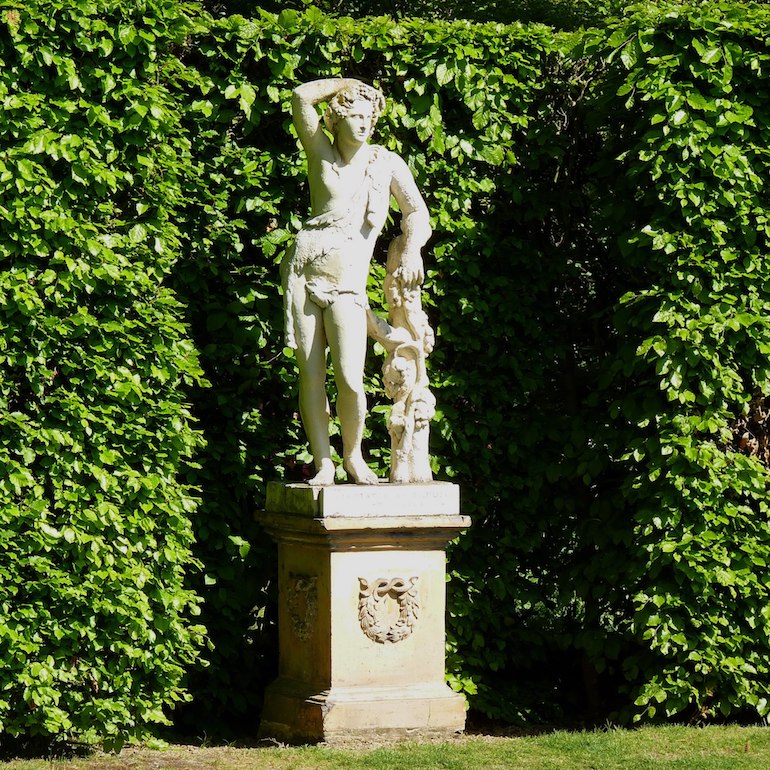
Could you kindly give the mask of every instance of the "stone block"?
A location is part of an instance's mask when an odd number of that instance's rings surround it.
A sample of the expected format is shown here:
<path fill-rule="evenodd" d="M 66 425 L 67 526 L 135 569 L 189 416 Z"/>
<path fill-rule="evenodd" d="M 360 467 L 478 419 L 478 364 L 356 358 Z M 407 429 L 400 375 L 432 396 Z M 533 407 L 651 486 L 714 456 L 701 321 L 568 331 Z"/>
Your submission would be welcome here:
<path fill-rule="evenodd" d="M 454 733 L 464 729 L 465 700 L 444 685 L 445 605 L 445 545 L 471 521 L 459 513 L 459 490 L 454 484 L 436 482 L 416 485 L 339 486 L 319 488 L 296 484 L 270 484 L 266 509 L 259 517 L 279 546 L 279 678 L 267 691 L 259 734 L 290 742 L 327 741 L 365 734 L 411 735 Z"/>

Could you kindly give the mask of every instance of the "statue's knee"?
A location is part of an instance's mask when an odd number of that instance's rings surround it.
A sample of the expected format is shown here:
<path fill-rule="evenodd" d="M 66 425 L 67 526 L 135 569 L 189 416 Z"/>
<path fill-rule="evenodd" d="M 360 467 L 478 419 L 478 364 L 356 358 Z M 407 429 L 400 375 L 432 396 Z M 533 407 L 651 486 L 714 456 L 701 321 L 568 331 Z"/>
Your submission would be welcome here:
<path fill-rule="evenodd" d="M 299 385 L 301 390 L 324 390 L 326 385 L 326 375 L 325 371 L 307 371 L 303 373 L 300 368 Z"/>
<path fill-rule="evenodd" d="M 343 398 L 359 400 L 365 398 L 365 394 L 363 381 L 353 382 L 343 379 L 337 381 L 337 385 L 338 395 Z"/>

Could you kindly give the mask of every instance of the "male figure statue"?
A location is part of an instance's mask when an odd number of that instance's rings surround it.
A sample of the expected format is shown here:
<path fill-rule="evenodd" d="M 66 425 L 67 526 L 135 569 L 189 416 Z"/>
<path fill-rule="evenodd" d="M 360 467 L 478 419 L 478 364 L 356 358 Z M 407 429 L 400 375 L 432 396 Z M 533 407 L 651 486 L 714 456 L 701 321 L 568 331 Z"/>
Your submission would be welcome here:
<path fill-rule="evenodd" d="M 296 349 L 299 369 L 300 413 L 313 455 L 316 473 L 309 483 L 317 486 L 334 484 L 335 470 L 331 457 L 329 437 L 329 407 L 325 387 L 327 344 L 330 351 L 338 395 L 336 404 L 343 445 L 343 466 L 351 480 L 363 484 L 377 484 L 377 477 L 366 464 L 360 451 L 366 411 L 363 375 L 367 335 L 367 313 L 366 282 L 375 242 L 385 223 L 392 194 L 401 210 L 401 234 L 393 245 L 401 263 L 393 275 L 411 290 L 423 283 L 423 268 L 420 250 L 432 233 L 427 209 L 406 163 L 394 153 L 367 142 L 384 107 L 384 97 L 379 91 L 354 79 L 325 79 L 302 84 L 293 91 L 292 118 L 307 157 L 312 216 L 304 224 L 282 265 L 286 322 L 287 345 Z M 333 139 L 323 132 L 316 107 L 324 101 L 329 105 L 323 119 Z"/>

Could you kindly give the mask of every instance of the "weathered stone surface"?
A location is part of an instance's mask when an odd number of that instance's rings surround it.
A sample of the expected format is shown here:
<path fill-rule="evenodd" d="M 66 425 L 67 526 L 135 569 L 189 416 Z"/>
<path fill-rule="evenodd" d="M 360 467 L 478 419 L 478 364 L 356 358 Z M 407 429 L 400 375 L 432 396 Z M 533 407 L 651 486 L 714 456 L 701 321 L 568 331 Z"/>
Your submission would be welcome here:
<path fill-rule="evenodd" d="M 445 603 L 445 545 L 471 522 L 459 513 L 459 497 L 456 485 L 437 483 L 404 487 L 389 485 L 315 488 L 307 485 L 270 485 L 267 510 L 258 516 L 279 544 L 279 678 L 268 690 L 259 733 L 290 742 L 346 739 L 356 734 L 429 735 L 462 731 L 465 720 L 465 700 L 444 685 Z M 415 491 L 413 500 L 401 493 L 404 488 Z M 442 499 L 452 513 L 439 512 Z"/>
<path fill-rule="evenodd" d="M 298 349 L 300 412 L 317 471 L 309 484 L 317 486 L 334 485 L 335 472 L 329 439 L 329 408 L 325 386 L 328 345 L 337 384 L 337 410 L 343 447 L 343 465 L 350 479 L 359 484 L 377 484 L 377 477 L 364 460 L 360 449 L 366 412 L 363 376 L 367 334 L 381 343 L 386 352 L 383 374 L 385 390 L 394 401 L 388 424 L 392 453 L 391 482 L 426 482 L 432 479 L 428 450 L 428 425 L 435 412 L 435 399 L 430 391 L 425 362 L 434 345 L 434 333 L 422 308 L 421 291 L 424 275 L 421 251 L 431 234 L 429 213 L 407 164 L 396 153 L 368 142 L 385 104 L 383 93 L 361 82 L 350 78 L 330 78 L 301 84 L 293 91 L 292 118 L 307 157 L 311 212 L 281 264 L 287 346 Z M 386 222 L 392 197 L 401 211 L 401 232 L 390 244 L 383 287 L 389 309 L 388 322 L 374 314 L 367 304 L 367 278 L 375 243 Z M 322 129 L 317 108 L 326 102 L 325 122 L 328 134 Z"/>
<path fill-rule="evenodd" d="M 268 486 L 266 511 L 308 515 L 314 517 L 404 517 L 431 516 L 454 516 L 460 513 L 459 486 L 445 482 L 435 482 L 420 484 L 399 484 L 385 483 L 367 487 L 360 485 L 339 485 L 328 487 L 317 487 L 302 483 L 290 484 L 271 482 Z"/>

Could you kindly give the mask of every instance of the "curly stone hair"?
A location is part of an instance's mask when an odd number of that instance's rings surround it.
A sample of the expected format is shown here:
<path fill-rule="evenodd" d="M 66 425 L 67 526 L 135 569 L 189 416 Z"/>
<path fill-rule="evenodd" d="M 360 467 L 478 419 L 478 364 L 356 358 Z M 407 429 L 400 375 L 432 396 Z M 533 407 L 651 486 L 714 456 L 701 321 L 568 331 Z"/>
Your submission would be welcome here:
<path fill-rule="evenodd" d="M 348 115 L 354 102 L 362 100 L 372 103 L 372 129 L 376 124 L 378 119 L 384 110 L 385 106 L 385 96 L 378 90 L 362 82 L 356 85 L 344 88 L 335 94 L 331 100 L 323 117 L 325 126 L 332 134 L 336 134 L 336 127 L 339 119 Z"/>

